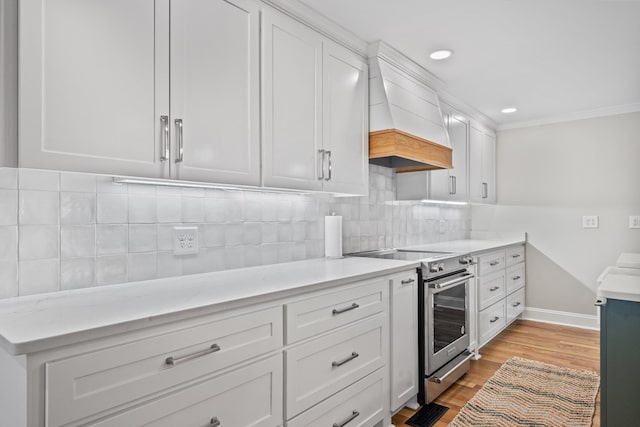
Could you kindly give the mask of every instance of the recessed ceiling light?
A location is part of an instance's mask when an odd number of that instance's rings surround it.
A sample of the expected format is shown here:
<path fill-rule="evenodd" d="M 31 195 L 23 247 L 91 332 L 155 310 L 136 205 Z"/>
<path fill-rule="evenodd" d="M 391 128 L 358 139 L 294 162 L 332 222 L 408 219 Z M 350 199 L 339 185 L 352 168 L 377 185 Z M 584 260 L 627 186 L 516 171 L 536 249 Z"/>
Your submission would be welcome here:
<path fill-rule="evenodd" d="M 430 58 L 434 60 L 441 60 L 449 58 L 453 53 L 453 51 L 449 49 L 441 49 L 434 51 L 430 54 Z"/>
<path fill-rule="evenodd" d="M 517 108 L 509 107 L 510 108 L 505 108 L 501 110 L 501 112 L 506 114 L 513 113 L 517 111 Z"/>

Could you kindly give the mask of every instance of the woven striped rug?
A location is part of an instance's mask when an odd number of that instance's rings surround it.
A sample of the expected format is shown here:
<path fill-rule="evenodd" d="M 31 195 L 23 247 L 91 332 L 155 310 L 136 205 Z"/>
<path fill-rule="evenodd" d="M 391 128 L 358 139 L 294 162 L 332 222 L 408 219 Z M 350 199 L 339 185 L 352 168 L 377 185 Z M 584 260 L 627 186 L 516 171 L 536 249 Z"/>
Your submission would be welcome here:
<path fill-rule="evenodd" d="M 599 375 L 594 372 L 565 368 L 517 357 L 513 357 L 501 366 L 499 370 L 484 384 L 480 390 L 462 409 L 448 426 L 452 427 L 480 426 L 501 427 L 529 426 L 544 427 L 572 427 L 591 426 L 595 405 L 595 400 L 599 386 Z"/>

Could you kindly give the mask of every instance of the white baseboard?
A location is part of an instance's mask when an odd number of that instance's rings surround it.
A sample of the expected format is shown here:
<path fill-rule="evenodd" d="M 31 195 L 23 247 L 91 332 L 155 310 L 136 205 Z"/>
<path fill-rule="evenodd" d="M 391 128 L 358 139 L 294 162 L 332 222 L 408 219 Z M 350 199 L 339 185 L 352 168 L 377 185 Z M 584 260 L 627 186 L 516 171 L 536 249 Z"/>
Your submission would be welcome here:
<path fill-rule="evenodd" d="M 523 319 L 575 327 L 586 329 L 599 330 L 599 317 L 594 315 L 588 315 L 577 313 L 566 312 L 530 307 L 526 307 L 522 317 Z"/>

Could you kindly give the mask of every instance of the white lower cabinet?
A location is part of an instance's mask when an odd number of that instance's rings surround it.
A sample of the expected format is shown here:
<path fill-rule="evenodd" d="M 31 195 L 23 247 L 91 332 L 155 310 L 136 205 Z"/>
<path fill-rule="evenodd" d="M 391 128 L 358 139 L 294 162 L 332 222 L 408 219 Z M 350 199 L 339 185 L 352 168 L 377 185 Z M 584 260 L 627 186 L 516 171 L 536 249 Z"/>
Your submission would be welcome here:
<path fill-rule="evenodd" d="M 368 427 L 377 424 L 383 415 L 384 407 L 384 370 L 380 369 L 333 396 L 294 418 L 286 423 L 286 427 L 322 427 L 335 425 L 349 427 Z"/>
<path fill-rule="evenodd" d="M 506 325 L 506 308 L 504 299 L 481 311 L 480 310 L 478 323 L 480 340 L 481 344 L 487 343 L 492 338 L 500 332 Z"/>
<path fill-rule="evenodd" d="M 105 427 L 139 426 L 170 427 L 181 426 L 185 427 L 220 426 L 276 426 L 281 424 L 283 391 L 282 384 L 282 355 L 279 354 L 268 359 L 172 393 L 115 416 L 90 424 L 90 426 Z"/>

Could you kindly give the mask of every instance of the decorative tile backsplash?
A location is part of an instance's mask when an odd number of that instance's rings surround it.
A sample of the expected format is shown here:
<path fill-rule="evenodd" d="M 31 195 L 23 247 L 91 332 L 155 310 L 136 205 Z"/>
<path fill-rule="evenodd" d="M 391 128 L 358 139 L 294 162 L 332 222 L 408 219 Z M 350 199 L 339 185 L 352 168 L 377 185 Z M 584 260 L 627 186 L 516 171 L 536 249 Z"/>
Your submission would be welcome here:
<path fill-rule="evenodd" d="M 0 298 L 158 278 L 322 257 L 324 253 L 324 216 L 333 212 L 343 216 L 343 249 L 345 253 L 463 238 L 467 237 L 470 229 L 470 207 L 429 205 L 418 202 L 395 202 L 395 174 L 393 170 L 371 165 L 370 170 L 370 188 L 368 197 L 335 197 L 325 194 L 295 194 L 166 187 L 129 184 L 114 184 L 109 176 L 0 167 Z M 199 250 L 197 255 L 173 256 L 173 226 L 198 226 Z"/>

